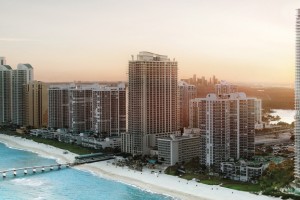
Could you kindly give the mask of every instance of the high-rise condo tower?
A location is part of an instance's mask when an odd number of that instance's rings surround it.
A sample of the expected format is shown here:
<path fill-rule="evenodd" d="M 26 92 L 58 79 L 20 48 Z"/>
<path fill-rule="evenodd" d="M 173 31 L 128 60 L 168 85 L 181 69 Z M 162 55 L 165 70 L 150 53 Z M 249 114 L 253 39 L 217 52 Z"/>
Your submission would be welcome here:
<path fill-rule="evenodd" d="M 176 132 L 177 128 L 177 61 L 171 60 L 166 56 L 147 52 L 140 52 L 137 56 L 136 60 L 132 59 L 129 63 L 129 67 L 128 76 L 129 80 L 128 91 L 128 133 L 123 140 L 123 147 L 126 146 L 126 148 L 122 148 L 123 151 L 135 154 L 148 154 L 151 148 L 157 146 L 157 138 Z"/>
<path fill-rule="evenodd" d="M 295 173 L 295 177 L 296 183 L 300 183 L 300 9 L 298 9 L 296 21 L 296 59 L 295 88 L 295 108 L 296 112 L 295 121 L 295 131 L 294 129 L 295 135 Z"/>

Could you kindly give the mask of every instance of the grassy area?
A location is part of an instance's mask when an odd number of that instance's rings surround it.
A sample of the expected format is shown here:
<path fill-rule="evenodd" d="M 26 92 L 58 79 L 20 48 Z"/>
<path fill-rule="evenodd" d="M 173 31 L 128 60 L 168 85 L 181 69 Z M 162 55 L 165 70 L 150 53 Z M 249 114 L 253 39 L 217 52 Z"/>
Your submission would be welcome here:
<path fill-rule="evenodd" d="M 238 182 L 232 181 L 227 181 L 227 180 L 221 185 L 224 187 L 228 188 L 242 191 L 255 192 L 260 192 L 261 190 L 261 188 L 259 184 L 245 183 Z"/>
<path fill-rule="evenodd" d="M 9 131 L 5 130 L 0 132 L 7 134 L 8 135 L 16 136 L 24 138 L 35 141 L 36 142 L 45 144 L 49 145 L 62 149 L 67 150 L 73 153 L 81 155 L 85 154 L 96 153 L 100 151 L 98 150 L 97 150 L 80 146 L 75 144 L 71 144 L 57 141 L 58 140 L 49 139 L 45 139 L 40 137 L 32 136 L 25 134 L 19 134 L 13 131 Z"/>
<path fill-rule="evenodd" d="M 209 179 L 201 180 L 200 178 L 200 182 L 204 184 L 211 185 L 218 185 L 222 184 L 222 181 L 218 179 Z"/>
<path fill-rule="evenodd" d="M 85 154 L 96 153 L 97 151 L 93 149 L 87 148 L 72 144 L 60 142 L 56 140 L 40 138 L 38 137 L 31 137 L 26 139 L 31 139 L 36 142 L 45 144 L 53 146 L 59 148 L 64 149 L 77 154 L 81 155 Z"/>
<path fill-rule="evenodd" d="M 218 177 L 210 176 L 199 174 L 200 175 L 192 174 L 184 174 L 180 177 L 189 180 L 193 180 L 191 179 L 196 178 L 200 180 L 200 184 L 201 183 L 209 185 L 220 185 L 223 187 L 238 190 L 252 192 L 257 192 L 261 191 L 261 188 L 259 184 L 245 183 L 227 179 L 223 179 Z"/>
<path fill-rule="evenodd" d="M 237 190 L 250 192 L 257 193 L 261 191 L 266 195 L 279 197 L 280 195 L 284 200 L 289 198 L 294 199 L 300 199 L 300 197 L 292 194 L 285 194 L 280 192 L 280 188 L 284 188 L 284 187 L 289 185 L 294 179 L 293 173 L 294 169 L 294 163 L 292 159 L 287 159 L 281 163 L 278 164 L 271 162 L 269 166 L 264 173 L 262 177 L 259 178 L 257 184 L 246 182 L 241 182 L 228 179 L 223 179 L 222 177 L 212 176 L 208 176 L 208 171 L 199 164 L 199 160 L 194 159 L 189 162 L 175 165 L 168 168 L 165 172 L 171 175 L 180 175 L 180 177 L 187 180 L 191 180 L 194 178 L 199 179 L 201 183 L 209 185 L 220 185 L 223 187 L 232 189 Z M 186 173 L 181 174 L 176 170 L 180 167 L 185 169 Z"/>

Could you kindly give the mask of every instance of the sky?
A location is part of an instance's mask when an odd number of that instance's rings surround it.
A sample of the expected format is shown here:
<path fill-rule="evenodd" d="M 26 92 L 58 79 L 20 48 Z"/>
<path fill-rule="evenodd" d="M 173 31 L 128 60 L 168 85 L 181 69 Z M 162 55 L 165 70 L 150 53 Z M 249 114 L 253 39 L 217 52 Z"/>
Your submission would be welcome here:
<path fill-rule="evenodd" d="M 178 60 L 179 78 L 189 78 L 195 74 L 199 77 L 203 76 L 208 77 L 214 75 L 220 79 L 233 82 L 281 84 L 293 85 L 295 62 L 295 23 L 296 9 L 300 7 L 300 0 L 131 0 L 4 0 L 0 0 L 0 56 L 6 57 L 7 63 L 14 69 L 18 63 L 29 63 L 34 67 L 35 79 L 47 82 L 80 81 L 127 81 L 128 62 L 132 55 L 136 55 L 142 50 L 169 56 Z"/>

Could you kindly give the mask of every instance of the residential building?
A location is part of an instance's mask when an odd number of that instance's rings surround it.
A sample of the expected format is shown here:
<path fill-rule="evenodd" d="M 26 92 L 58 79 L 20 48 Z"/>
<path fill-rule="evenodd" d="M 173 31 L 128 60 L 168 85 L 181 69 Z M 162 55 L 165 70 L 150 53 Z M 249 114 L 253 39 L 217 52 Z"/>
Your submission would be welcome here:
<path fill-rule="evenodd" d="M 189 127 L 189 104 L 190 100 L 196 98 L 196 87 L 193 85 L 191 85 L 183 81 L 179 81 L 178 84 L 178 125 L 178 129 L 186 127 L 185 128 Z"/>
<path fill-rule="evenodd" d="M 31 81 L 33 81 L 33 75 L 34 77 L 33 71 L 33 67 L 29 64 L 18 64 L 17 69 L 12 71 L 12 122 L 17 125 L 24 125 L 25 121 L 25 115 L 24 94 L 23 86 L 27 84 Z"/>
<path fill-rule="evenodd" d="M 78 133 L 88 131 L 93 131 L 98 134 L 108 134 L 105 136 L 120 136 L 121 132 L 126 131 L 126 97 L 125 84 L 121 83 L 116 86 L 101 85 L 97 83 L 92 84 L 92 83 L 87 84 L 79 83 L 70 83 L 68 84 L 54 84 L 49 86 L 49 127 L 54 128 L 67 128 L 71 129 L 73 133 Z"/>
<path fill-rule="evenodd" d="M 49 85 L 48 94 L 48 127 L 56 129 L 59 128 L 69 128 L 69 115 L 70 111 L 69 106 L 69 88 L 72 87 L 68 84 L 56 84 L 54 85 Z"/>
<path fill-rule="evenodd" d="M 170 135 L 170 137 L 162 138 L 158 138 L 158 159 L 164 163 L 165 164 L 170 165 L 174 165 L 178 163 L 186 162 L 192 159 L 192 158 L 199 157 L 200 153 L 200 138 L 199 136 L 195 136 L 191 134 L 187 134 L 187 135 L 180 136 Z"/>
<path fill-rule="evenodd" d="M 6 65 L 5 59 L 4 57 L 0 57 L 0 124 L 5 124 L 11 122 L 12 118 L 12 72 L 12 68 L 8 65 Z"/>
<path fill-rule="evenodd" d="M 121 136 L 121 132 L 126 132 L 126 94 L 125 85 L 126 84 L 122 83 L 117 86 L 113 87 L 114 86 L 105 86 L 97 88 L 92 91 L 93 103 L 92 111 L 93 117 L 93 130 L 97 133 L 102 134 L 106 134 L 109 136 Z"/>
<path fill-rule="evenodd" d="M 233 180 L 246 182 L 253 181 L 257 180 L 263 173 L 266 167 L 264 164 L 256 162 L 248 162 L 244 160 L 240 160 L 237 162 L 230 161 L 226 162 L 222 162 L 221 165 L 221 170 L 223 177 L 232 179 Z"/>
<path fill-rule="evenodd" d="M 31 126 L 35 128 L 47 127 L 48 125 L 48 86 L 46 83 L 39 81 L 32 81 L 25 85 L 24 86 L 24 105 L 25 111 L 24 124 L 22 125 Z"/>
<path fill-rule="evenodd" d="M 167 56 L 146 52 L 140 52 L 135 61 L 133 55 L 131 61 L 129 63 L 128 80 L 129 78 L 128 89 L 128 133 L 121 138 L 128 140 L 121 143 L 126 145 L 127 148 L 122 147 L 122 150 L 134 154 L 149 154 L 151 149 L 157 144 L 156 138 L 161 137 L 164 135 L 174 134 L 177 130 L 177 61 L 171 61 Z"/>
<path fill-rule="evenodd" d="M 73 133 L 79 133 L 83 131 L 91 131 L 92 129 L 92 120 L 93 116 L 92 107 L 92 94 L 93 88 L 97 88 L 96 84 L 94 85 L 89 85 L 75 84 L 74 87 L 69 88 L 69 129 L 71 129 Z"/>
<path fill-rule="evenodd" d="M 296 59 L 295 88 L 295 108 L 296 112 L 295 119 L 295 128 L 294 132 L 295 136 L 295 162 L 294 160 L 295 166 L 295 171 L 294 171 L 296 183 L 300 186 L 300 9 L 297 10 L 296 23 Z"/>
<path fill-rule="evenodd" d="M 254 154 L 254 126 L 255 122 L 254 115 L 254 104 L 255 98 L 248 98 L 245 93 L 239 93 L 236 86 L 229 84 L 223 81 L 215 86 L 215 93 L 208 94 L 206 98 L 198 98 L 191 100 L 190 109 L 190 128 L 200 128 L 201 141 L 200 160 L 201 164 L 205 164 L 216 171 L 220 171 L 220 163 L 226 161 L 230 158 L 238 159 L 243 158 L 251 158 Z"/>
<path fill-rule="evenodd" d="M 261 129 L 263 128 L 262 115 L 262 100 L 260 99 L 255 99 L 254 105 L 255 107 L 255 129 Z"/>

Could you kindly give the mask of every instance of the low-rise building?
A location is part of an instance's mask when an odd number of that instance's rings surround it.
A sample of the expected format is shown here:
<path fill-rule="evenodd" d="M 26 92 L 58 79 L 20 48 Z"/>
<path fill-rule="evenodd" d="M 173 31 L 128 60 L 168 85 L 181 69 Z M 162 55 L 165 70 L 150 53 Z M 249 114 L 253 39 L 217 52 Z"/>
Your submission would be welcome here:
<path fill-rule="evenodd" d="M 81 140 L 81 145 L 85 147 L 88 147 L 96 149 L 114 148 L 121 148 L 121 137 L 114 137 L 102 139 L 91 137 L 82 137 Z"/>
<path fill-rule="evenodd" d="M 185 134 L 187 135 L 179 136 L 171 135 L 170 137 L 164 138 L 159 138 L 157 139 L 158 143 L 158 159 L 164 162 L 164 164 L 170 165 L 174 165 L 178 162 L 188 161 L 195 157 L 199 157 L 200 153 L 200 137 L 196 136 L 194 136 L 191 134 Z"/>
<path fill-rule="evenodd" d="M 263 172 L 266 168 L 266 167 L 267 166 L 262 163 L 249 162 L 242 160 L 241 160 L 237 162 L 222 162 L 221 165 L 221 171 L 224 177 L 227 178 L 238 181 L 242 181 L 244 182 L 256 180 L 261 176 Z"/>

